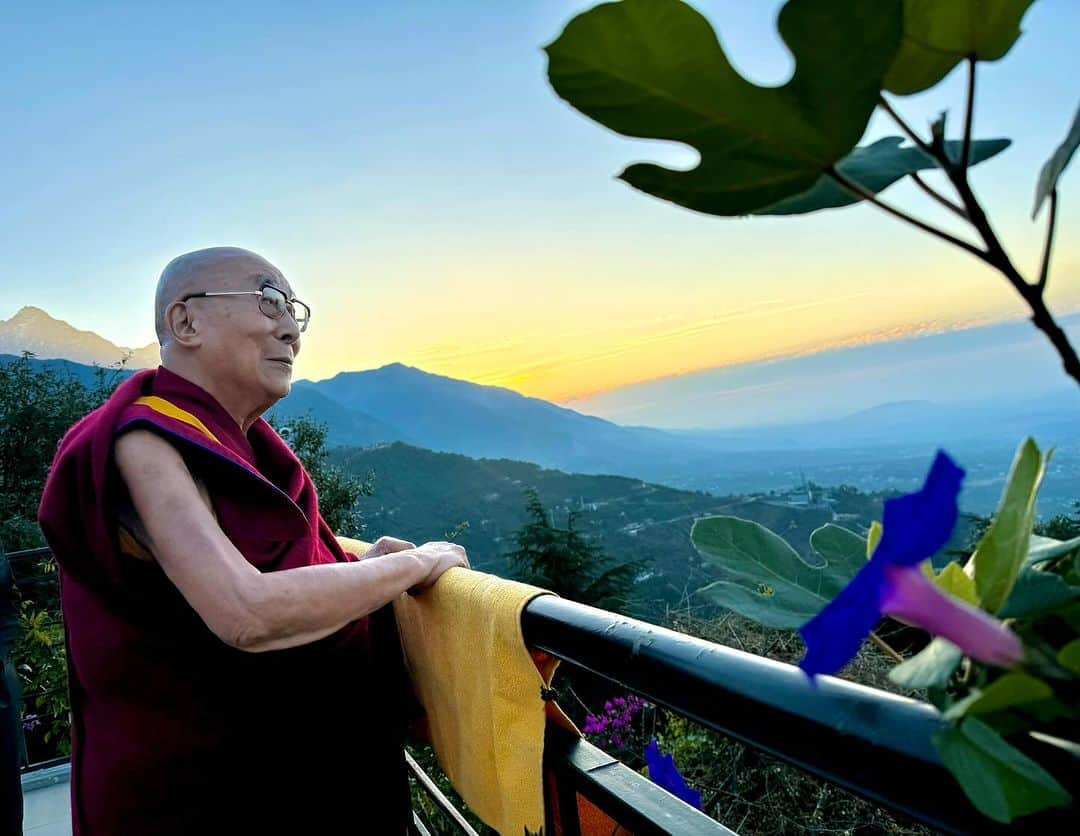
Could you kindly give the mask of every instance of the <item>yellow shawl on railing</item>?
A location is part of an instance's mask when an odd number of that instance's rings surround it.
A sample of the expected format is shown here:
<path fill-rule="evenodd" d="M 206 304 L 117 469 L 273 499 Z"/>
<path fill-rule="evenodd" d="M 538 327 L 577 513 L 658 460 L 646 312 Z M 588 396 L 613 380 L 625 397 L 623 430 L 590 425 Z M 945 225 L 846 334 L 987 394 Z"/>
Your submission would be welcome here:
<path fill-rule="evenodd" d="M 521 612 L 529 601 L 546 590 L 469 569 L 457 568 L 448 570 L 432 588 L 417 596 L 403 595 L 393 603 L 406 662 L 416 695 L 425 709 L 429 737 L 441 766 L 462 799 L 483 821 L 503 834 L 538 833 L 544 823 L 542 759 L 546 717 L 580 734 L 554 701 L 542 699 L 541 688 L 549 687 L 558 660 L 546 654 L 528 651 L 521 633 Z M 337 538 L 347 552 L 362 553 L 367 546 L 359 541 Z"/>

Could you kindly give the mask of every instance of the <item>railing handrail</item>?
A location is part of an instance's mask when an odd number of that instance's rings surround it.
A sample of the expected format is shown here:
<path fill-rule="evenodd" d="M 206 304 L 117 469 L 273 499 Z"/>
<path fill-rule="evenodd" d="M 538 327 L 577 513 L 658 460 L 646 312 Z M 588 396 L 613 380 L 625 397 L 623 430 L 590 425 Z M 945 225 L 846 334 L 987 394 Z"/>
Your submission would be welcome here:
<path fill-rule="evenodd" d="M 799 668 L 551 595 L 534 597 L 521 614 L 525 643 L 636 692 L 651 701 L 930 826 L 943 831 L 990 833 L 1007 830 L 984 817 L 970 804 L 934 749 L 931 737 L 946 726 L 939 712 L 928 704 L 832 677 L 819 677 L 813 686 Z M 1076 797 L 1078 763 L 1075 747 L 1063 740 L 1031 738 L 1032 748 L 1041 747 L 1039 756 Z M 1066 832 L 1079 824 L 1076 803 L 1067 808 L 1056 808 L 1016 821 L 1007 832 Z"/>

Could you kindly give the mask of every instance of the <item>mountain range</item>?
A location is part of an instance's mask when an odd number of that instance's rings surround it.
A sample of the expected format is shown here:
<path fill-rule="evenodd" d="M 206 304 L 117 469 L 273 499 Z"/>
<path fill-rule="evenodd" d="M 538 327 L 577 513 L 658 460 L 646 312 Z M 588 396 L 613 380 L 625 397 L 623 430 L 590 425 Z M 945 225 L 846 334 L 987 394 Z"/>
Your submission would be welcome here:
<path fill-rule="evenodd" d="M 1016 320 L 922 334 L 686 373 L 626 386 L 566 403 L 576 409 L 621 423 L 670 428 L 717 428 L 752 427 L 834 419 L 882 405 L 913 401 L 931 401 L 945 406 L 1009 399 L 1025 401 L 1052 393 L 1076 396 L 1077 386 L 1064 375 L 1060 360 L 1045 337 L 1027 321 Z M 1080 313 L 1059 316 L 1059 323 L 1075 344 L 1080 346 Z"/>
<path fill-rule="evenodd" d="M 919 483 L 937 446 L 945 446 L 969 471 L 964 507 L 986 513 L 996 504 L 1016 443 L 1026 434 L 1058 448 L 1043 491 L 1041 507 L 1045 514 L 1068 510 L 1080 491 L 1080 437 L 1076 422 L 1080 399 L 1073 390 L 1060 390 L 1019 399 L 988 399 L 957 403 L 911 400 L 892 402 L 826 419 L 728 429 L 665 430 L 640 426 L 625 426 L 498 387 L 476 385 L 396 363 L 372 370 L 343 372 L 322 381 L 298 380 L 272 411 L 284 419 L 310 413 L 328 426 L 328 445 L 355 447 L 394 442 L 476 458 L 513 459 L 570 472 L 621 475 L 675 487 L 725 495 L 786 488 L 807 479 L 823 484 L 852 484 L 865 490 L 910 489 Z M 79 346 L 109 347 L 107 341 L 41 314 L 33 314 L 48 327 L 35 334 L 26 324 L 35 320 L 24 310 L 2 325 L 19 322 L 45 356 L 71 350 L 66 343 L 46 343 L 51 335 L 77 339 Z M 94 374 L 91 366 L 66 360 L 35 361 L 88 380 Z M 12 328 L 0 330 L 10 351 Z"/>
<path fill-rule="evenodd" d="M 131 368 L 156 367 L 159 362 L 158 343 L 151 343 L 141 348 L 131 349 L 120 347 L 93 332 L 77 329 L 65 321 L 56 319 L 40 308 L 25 305 L 8 320 L 0 320 L 0 354 L 19 354 L 27 350 L 40 358 L 62 358 L 81 363 L 109 366 L 118 362 L 127 354 L 131 355 L 126 365 Z"/>

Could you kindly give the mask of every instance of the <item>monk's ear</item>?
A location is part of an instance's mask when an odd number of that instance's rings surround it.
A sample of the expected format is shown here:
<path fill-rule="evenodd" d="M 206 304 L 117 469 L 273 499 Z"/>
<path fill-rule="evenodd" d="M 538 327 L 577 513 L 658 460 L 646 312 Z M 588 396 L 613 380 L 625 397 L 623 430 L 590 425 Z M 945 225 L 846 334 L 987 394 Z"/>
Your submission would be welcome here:
<path fill-rule="evenodd" d="M 188 306 L 185 302 L 176 301 L 172 303 L 166 311 L 166 325 L 173 341 L 188 347 L 194 347 L 201 343 L 202 337 L 198 323 L 196 323 Z"/>

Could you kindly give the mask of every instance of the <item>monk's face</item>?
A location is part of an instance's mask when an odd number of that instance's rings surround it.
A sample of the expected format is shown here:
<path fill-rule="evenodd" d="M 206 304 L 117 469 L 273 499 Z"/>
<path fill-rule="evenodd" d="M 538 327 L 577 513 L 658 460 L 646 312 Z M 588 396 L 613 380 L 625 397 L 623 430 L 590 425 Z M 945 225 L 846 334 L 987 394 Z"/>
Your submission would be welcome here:
<path fill-rule="evenodd" d="M 200 359 L 208 376 L 236 396 L 267 407 L 289 393 L 292 379 L 292 362 L 300 349 L 299 327 L 288 313 L 277 320 L 262 313 L 259 295 L 240 295 L 191 299 L 188 304 L 195 306 L 194 316 L 202 321 L 203 342 Z M 260 291 L 267 284 L 284 292 L 288 299 L 294 298 L 293 288 L 280 272 L 267 262 L 254 260 L 230 264 L 227 273 L 215 276 L 206 291 Z"/>

